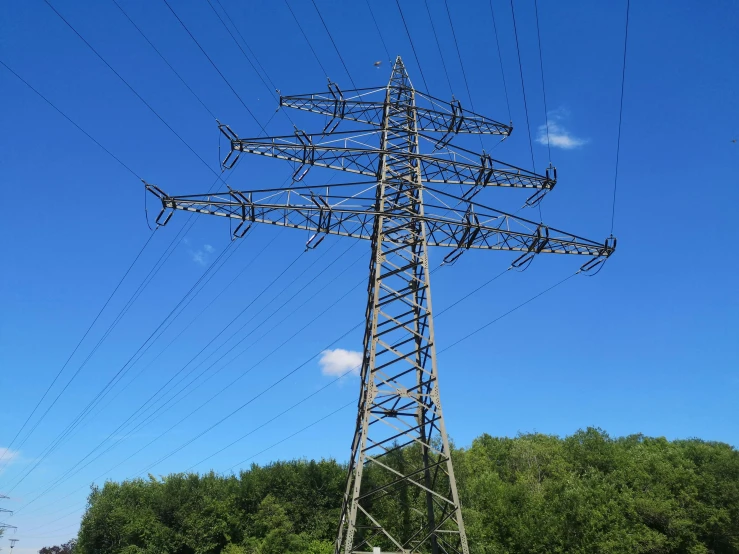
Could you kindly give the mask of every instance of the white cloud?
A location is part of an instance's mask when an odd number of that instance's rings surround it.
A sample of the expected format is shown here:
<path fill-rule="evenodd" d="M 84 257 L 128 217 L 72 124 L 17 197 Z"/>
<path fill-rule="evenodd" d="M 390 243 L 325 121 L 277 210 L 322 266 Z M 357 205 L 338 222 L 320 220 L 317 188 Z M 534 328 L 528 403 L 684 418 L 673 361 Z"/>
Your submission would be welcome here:
<path fill-rule="evenodd" d="M 361 367 L 363 356 L 361 352 L 347 350 L 338 348 L 333 350 L 326 350 L 322 352 L 319 361 L 323 375 L 338 377 L 350 372 L 356 376 L 359 372 Z"/>
<path fill-rule="evenodd" d="M 0 447 L 0 472 L 9 465 L 13 463 L 19 459 L 19 452 L 14 450 L 9 449 L 5 447 Z"/>
<path fill-rule="evenodd" d="M 549 112 L 548 117 L 548 132 L 549 144 L 553 147 L 565 149 L 572 149 L 580 147 L 589 142 L 589 139 L 585 139 L 574 136 L 562 125 L 562 121 L 570 114 L 562 108 Z M 539 125 L 537 139 L 540 144 L 547 145 L 547 124 Z"/>
<path fill-rule="evenodd" d="M 199 265 L 204 266 L 209 262 L 210 254 L 215 250 L 210 244 L 204 244 L 202 248 L 194 251 L 190 249 L 190 254 L 193 261 Z"/>

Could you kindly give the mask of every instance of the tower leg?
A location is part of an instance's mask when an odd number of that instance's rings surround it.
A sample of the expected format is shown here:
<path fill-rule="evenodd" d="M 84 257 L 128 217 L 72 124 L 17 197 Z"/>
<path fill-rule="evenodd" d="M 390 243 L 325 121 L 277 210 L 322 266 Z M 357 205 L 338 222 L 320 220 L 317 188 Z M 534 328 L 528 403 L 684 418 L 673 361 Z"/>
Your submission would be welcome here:
<path fill-rule="evenodd" d="M 423 216 L 423 188 L 417 162 L 406 154 L 418 152 L 418 137 L 413 109 L 414 92 L 402 63 L 398 60 L 386 92 L 381 161 L 378 169 L 377 210 L 373 238 L 360 396 L 357 421 L 335 550 L 336 554 L 371 553 L 376 546 L 384 553 L 469 554 L 439 395 L 425 228 L 419 216 Z"/>

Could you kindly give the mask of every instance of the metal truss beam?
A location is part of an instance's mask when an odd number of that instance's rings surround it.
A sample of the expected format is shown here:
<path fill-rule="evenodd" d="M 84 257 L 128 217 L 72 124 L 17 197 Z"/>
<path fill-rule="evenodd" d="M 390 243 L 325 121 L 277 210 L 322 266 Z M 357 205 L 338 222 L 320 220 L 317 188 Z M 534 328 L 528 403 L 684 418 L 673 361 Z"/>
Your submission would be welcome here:
<path fill-rule="evenodd" d="M 371 141 L 379 139 L 382 131 L 372 131 L 359 134 L 355 131 L 331 133 L 331 141 L 323 143 L 319 142 L 325 135 L 309 135 L 299 130 L 292 136 L 241 139 L 227 125 L 221 125 L 221 129 L 231 142 L 231 151 L 224 161 L 224 167 L 231 169 L 243 152 L 295 162 L 301 165 L 294 173 L 294 181 L 300 181 L 312 165 L 377 178 L 377 172 L 381 158 L 395 154 L 391 151 L 366 145 Z M 481 187 L 493 186 L 545 190 L 550 190 L 556 185 L 556 174 L 540 175 L 496 160 L 485 154 L 480 154 L 457 148 L 453 151 L 446 152 L 447 158 L 441 157 L 442 152 L 436 155 L 426 155 L 416 152 L 403 155 L 420 165 L 421 178 L 427 183 L 435 183 L 469 185 Z M 399 177 L 410 178 L 407 173 Z"/>
<path fill-rule="evenodd" d="M 362 89 L 342 91 L 334 84 L 329 82 L 329 91 L 304 95 L 281 96 L 279 105 L 332 117 L 323 130 L 330 132 L 334 131 L 340 120 L 352 121 L 382 127 L 384 110 L 384 94 L 388 88 L 374 89 Z M 447 102 L 416 91 L 416 99 L 427 100 L 431 107 L 424 107 L 417 105 L 412 108 L 416 118 L 418 131 L 443 133 L 447 136 L 465 134 L 500 135 L 506 137 L 512 133 L 512 126 L 503 124 L 462 108 L 461 103 L 457 100 Z M 378 95 L 382 96 L 377 100 L 370 99 Z"/>

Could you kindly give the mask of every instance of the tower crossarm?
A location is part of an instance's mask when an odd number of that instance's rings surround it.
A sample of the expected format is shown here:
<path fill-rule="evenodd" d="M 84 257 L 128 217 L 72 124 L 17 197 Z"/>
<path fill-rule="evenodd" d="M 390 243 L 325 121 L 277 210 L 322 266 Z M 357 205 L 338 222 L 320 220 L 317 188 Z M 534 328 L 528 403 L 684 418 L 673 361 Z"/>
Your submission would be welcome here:
<path fill-rule="evenodd" d="M 376 178 L 380 157 L 385 155 L 396 156 L 397 152 L 369 146 L 368 142 L 380 134 L 378 130 L 359 134 L 355 131 L 331 133 L 332 140 L 324 143 L 316 141 L 324 135 L 308 135 L 300 131 L 291 136 L 241 139 L 226 126 L 221 124 L 221 131 L 231 140 L 231 151 L 223 163 L 226 168 L 233 167 L 241 153 L 255 154 L 300 163 L 293 176 L 294 181 L 300 181 L 312 166 L 334 169 Z M 456 151 L 445 151 L 436 156 L 410 152 L 402 154 L 410 161 L 418 160 L 423 182 L 467 185 L 475 187 L 495 186 L 543 190 L 551 190 L 557 182 L 555 177 L 547 175 L 541 175 L 498 161 L 485 154 L 478 154 L 460 149 Z"/>
<path fill-rule="evenodd" d="M 168 196 L 155 185 L 147 184 L 147 189 L 161 201 L 162 209 L 156 224 L 166 225 L 175 209 L 233 219 L 239 222 L 233 234 L 241 237 L 255 222 L 312 231 L 311 242 L 324 233 L 371 240 L 375 218 L 380 214 L 377 210 L 372 189 L 366 189 L 359 195 L 349 196 L 335 193 L 339 185 L 324 188 L 326 194 L 316 194 L 305 187 L 294 189 L 271 189 L 251 192 L 231 190 L 222 193 L 181 196 Z M 456 200 L 460 207 L 451 208 L 441 202 L 426 201 L 424 215 L 412 216 L 425 224 L 428 245 L 452 248 L 459 253 L 471 249 L 500 250 L 522 253 L 521 259 L 540 253 L 582 255 L 600 259 L 609 257 L 615 249 L 615 244 L 597 242 L 451 196 L 445 195 Z M 404 224 L 409 216 L 402 203 L 387 207 L 383 215 L 387 218 L 397 218 L 400 223 L 396 234 L 390 226 L 386 233 L 399 243 L 403 242 Z"/>
<path fill-rule="evenodd" d="M 286 96 L 280 97 L 280 106 L 287 107 L 332 117 L 324 128 L 324 132 L 332 132 L 340 120 L 353 121 L 380 127 L 383 121 L 385 88 L 379 89 L 362 89 L 342 91 L 335 85 L 330 83 L 328 92 Z M 430 107 L 416 105 L 411 108 L 415 113 L 418 132 L 438 132 L 446 135 L 463 134 L 499 135 L 506 137 L 512 133 L 512 127 L 462 108 L 461 103 L 457 100 L 447 102 L 416 91 L 417 101 L 426 100 Z M 371 99 L 378 94 L 383 95 L 376 100 Z"/>

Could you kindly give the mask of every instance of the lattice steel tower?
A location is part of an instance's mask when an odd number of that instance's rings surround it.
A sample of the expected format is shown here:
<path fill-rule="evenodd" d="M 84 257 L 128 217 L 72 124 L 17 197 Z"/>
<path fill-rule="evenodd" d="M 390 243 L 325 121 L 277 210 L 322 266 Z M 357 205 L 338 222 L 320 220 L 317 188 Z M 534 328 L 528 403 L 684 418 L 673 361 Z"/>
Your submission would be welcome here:
<path fill-rule="evenodd" d="M 154 185 L 145 186 L 163 202 L 157 223 L 164 226 L 176 209 L 237 219 L 236 236 L 243 236 L 254 221 L 312 231 L 306 247 L 315 248 L 327 233 L 370 240 L 371 253 L 359 401 L 346 486 L 335 547 L 336 554 L 371 553 L 378 547 L 384 553 L 469 553 L 439 392 L 427 246 L 443 246 L 453 249 L 444 261 L 452 262 L 469 248 L 520 252 L 512 266 L 524 266 L 538 253 L 580 254 L 593 257 L 582 267 L 588 271 L 603 262 L 615 250 L 615 239 L 597 243 L 474 203 L 473 198 L 486 186 L 533 189 L 529 204 L 534 205 L 556 184 L 555 170 L 539 175 L 460 148 L 450 148 L 449 139 L 460 133 L 509 136 L 512 128 L 463 109 L 458 101 L 444 102 L 414 89 L 399 56 L 387 87 L 343 91 L 331 82 L 326 93 L 281 97 L 280 105 L 330 116 L 321 134 L 312 136 L 296 129 L 295 136 L 240 139 L 228 126 L 220 125 L 232 146 L 223 166 L 231 168 L 243 152 L 296 162 L 292 187 L 171 197 Z M 364 175 L 370 180 L 317 187 L 297 186 L 312 165 Z M 371 130 L 336 132 L 342 119 L 369 125 Z M 465 193 L 458 197 L 442 189 L 448 184 L 463 185 Z M 421 143 L 431 144 L 434 154 L 421 154 Z M 380 148 L 367 144 L 375 137 Z"/>

